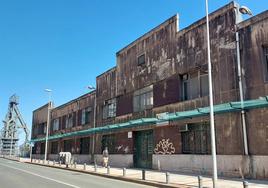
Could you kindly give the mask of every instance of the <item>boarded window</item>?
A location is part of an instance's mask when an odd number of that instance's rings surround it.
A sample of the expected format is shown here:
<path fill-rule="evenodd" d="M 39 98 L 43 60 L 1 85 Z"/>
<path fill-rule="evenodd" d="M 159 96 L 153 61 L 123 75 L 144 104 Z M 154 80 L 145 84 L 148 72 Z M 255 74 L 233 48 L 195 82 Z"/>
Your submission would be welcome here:
<path fill-rule="evenodd" d="M 187 124 L 188 130 L 181 132 L 182 144 L 182 152 L 186 154 L 209 154 L 211 150 L 210 147 L 210 127 L 209 123 L 196 123 L 192 124 Z"/>
<path fill-rule="evenodd" d="M 268 46 L 263 46 L 264 60 L 264 75 L 265 81 L 268 81 Z"/>
<path fill-rule="evenodd" d="M 138 59 L 138 65 L 141 66 L 139 65 L 144 65 L 145 63 L 145 54 L 141 54 L 143 55 L 138 56 L 137 61 Z"/>
<path fill-rule="evenodd" d="M 80 141 L 80 154 L 89 154 L 90 141 L 90 137 L 85 137 L 87 138 L 81 138 Z"/>
<path fill-rule="evenodd" d="M 142 111 L 146 109 L 149 109 L 153 107 L 153 85 L 152 85 L 145 88 L 138 90 L 134 92 L 133 101 L 133 111 L 136 112 Z"/>
<path fill-rule="evenodd" d="M 58 154 L 58 142 L 52 142 L 51 145 L 51 154 Z"/>
<path fill-rule="evenodd" d="M 115 139 L 115 135 L 103 135 L 102 138 L 102 152 L 105 148 L 106 147 L 107 147 L 110 154 L 115 153 L 116 153 Z"/>

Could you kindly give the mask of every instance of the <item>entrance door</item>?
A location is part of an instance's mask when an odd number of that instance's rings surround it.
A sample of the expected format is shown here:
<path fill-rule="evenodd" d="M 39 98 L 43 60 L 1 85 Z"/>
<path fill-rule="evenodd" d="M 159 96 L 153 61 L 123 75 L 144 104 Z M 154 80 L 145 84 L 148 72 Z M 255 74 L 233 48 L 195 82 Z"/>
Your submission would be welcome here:
<path fill-rule="evenodd" d="M 135 132 L 134 135 L 134 167 L 139 168 L 152 168 L 152 163 L 153 145 L 153 131 L 151 130 L 146 130 L 148 131 L 143 131 Z"/>

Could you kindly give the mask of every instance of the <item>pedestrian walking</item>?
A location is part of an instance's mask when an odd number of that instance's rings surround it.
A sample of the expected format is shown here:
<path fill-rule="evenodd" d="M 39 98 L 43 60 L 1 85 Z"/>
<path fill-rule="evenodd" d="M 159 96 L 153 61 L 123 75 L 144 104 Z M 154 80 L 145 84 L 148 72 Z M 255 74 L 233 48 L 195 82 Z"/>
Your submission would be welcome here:
<path fill-rule="evenodd" d="M 109 147 L 105 147 L 105 149 L 103 151 L 103 166 L 107 168 L 108 164 L 109 157 L 108 148 Z"/>

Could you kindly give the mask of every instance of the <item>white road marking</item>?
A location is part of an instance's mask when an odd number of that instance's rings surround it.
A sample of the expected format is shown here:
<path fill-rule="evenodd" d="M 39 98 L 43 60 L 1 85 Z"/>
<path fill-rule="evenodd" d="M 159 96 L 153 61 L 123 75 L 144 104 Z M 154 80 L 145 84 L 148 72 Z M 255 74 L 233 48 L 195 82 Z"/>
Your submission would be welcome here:
<path fill-rule="evenodd" d="M 29 174 L 40 177 L 44 179 L 45 179 L 59 183 L 65 185 L 75 188 L 80 188 L 80 187 L 70 184 L 54 179 L 44 176 L 38 174 L 25 170 L 19 168 L 13 167 L 7 166 L 9 165 L 0 164 L 0 165 L 5 166 L 9 168 L 15 169 Z"/>

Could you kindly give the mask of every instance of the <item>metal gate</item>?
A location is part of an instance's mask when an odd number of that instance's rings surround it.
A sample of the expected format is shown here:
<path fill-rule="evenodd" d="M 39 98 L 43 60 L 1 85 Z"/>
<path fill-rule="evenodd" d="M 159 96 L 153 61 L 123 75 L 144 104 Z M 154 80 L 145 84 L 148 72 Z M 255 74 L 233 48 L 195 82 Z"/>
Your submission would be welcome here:
<path fill-rule="evenodd" d="M 152 168 L 152 163 L 153 145 L 153 131 L 151 130 L 146 130 L 148 131 L 143 131 L 135 132 L 134 135 L 134 167 L 139 168 Z"/>

